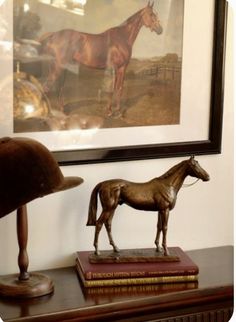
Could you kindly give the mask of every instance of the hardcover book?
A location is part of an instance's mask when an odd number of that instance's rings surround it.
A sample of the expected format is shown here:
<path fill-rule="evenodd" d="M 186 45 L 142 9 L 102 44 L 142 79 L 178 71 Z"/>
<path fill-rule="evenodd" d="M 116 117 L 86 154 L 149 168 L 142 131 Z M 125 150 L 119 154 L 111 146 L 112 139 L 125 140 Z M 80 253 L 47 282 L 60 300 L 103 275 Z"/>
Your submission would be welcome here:
<path fill-rule="evenodd" d="M 110 264 L 98 263 L 94 264 L 89 262 L 90 251 L 81 251 L 77 252 L 76 263 L 76 268 L 82 282 L 85 287 L 91 287 L 123 285 L 137 285 L 146 284 L 188 282 L 194 282 L 198 280 L 198 274 L 199 270 L 197 265 L 193 262 L 189 256 L 178 247 L 173 247 L 169 249 L 173 249 L 180 259 L 178 262 L 159 262 L 155 263 L 151 262 L 147 263 L 115 263 Z"/>

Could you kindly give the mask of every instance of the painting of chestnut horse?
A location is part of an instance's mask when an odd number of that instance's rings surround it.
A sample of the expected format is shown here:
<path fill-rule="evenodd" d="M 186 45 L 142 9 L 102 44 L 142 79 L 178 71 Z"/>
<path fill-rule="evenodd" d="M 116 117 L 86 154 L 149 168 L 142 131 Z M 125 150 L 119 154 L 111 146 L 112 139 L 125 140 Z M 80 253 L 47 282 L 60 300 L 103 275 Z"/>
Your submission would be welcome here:
<path fill-rule="evenodd" d="M 154 4 L 149 1 L 146 6 L 131 16 L 120 25 L 111 28 L 99 34 L 91 34 L 70 29 L 66 29 L 55 32 L 48 33 L 40 38 L 42 54 L 52 55 L 54 59 L 50 65 L 46 81 L 44 85 L 45 92 L 48 92 L 52 86 L 62 73 L 63 67 L 67 64 L 81 64 L 94 69 L 112 69 L 114 76 L 112 82 L 112 89 L 109 95 L 107 107 L 107 116 L 115 114 L 120 117 L 121 113 L 120 107 L 125 74 L 128 65 L 132 56 L 132 48 L 141 28 L 146 27 L 160 36 L 163 30 L 159 20 L 158 15 L 154 9 Z M 61 87 L 59 96 L 62 97 L 62 93 L 63 87 Z"/>
<path fill-rule="evenodd" d="M 118 205 L 126 204 L 138 210 L 151 211 L 158 211 L 158 217 L 157 232 L 155 242 L 157 252 L 163 253 L 159 244 L 160 234 L 162 233 L 163 237 L 162 242 L 164 257 L 169 255 L 167 244 L 167 233 L 169 213 L 174 207 L 177 199 L 177 195 L 187 176 L 195 177 L 204 181 L 208 181 L 210 178 L 208 174 L 192 156 L 189 160 L 185 160 L 174 166 L 161 176 L 144 183 L 136 183 L 121 179 L 107 180 L 96 185 L 92 192 L 90 200 L 87 226 L 95 226 L 95 235 L 94 240 L 95 254 L 99 256 L 98 242 L 99 234 L 104 224 L 108 235 L 109 241 L 113 248 L 114 252 L 120 252 L 114 241 L 112 236 L 111 229 L 112 220 L 116 209 Z M 97 204 L 98 194 L 100 198 L 102 209 L 101 215 L 96 220 L 97 208 Z"/>

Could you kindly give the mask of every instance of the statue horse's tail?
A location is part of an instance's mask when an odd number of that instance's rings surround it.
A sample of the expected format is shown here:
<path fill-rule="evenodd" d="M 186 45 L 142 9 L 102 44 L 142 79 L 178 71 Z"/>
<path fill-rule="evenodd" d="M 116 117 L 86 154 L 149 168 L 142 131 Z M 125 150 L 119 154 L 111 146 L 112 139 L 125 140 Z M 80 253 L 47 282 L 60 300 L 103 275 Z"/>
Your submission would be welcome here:
<path fill-rule="evenodd" d="M 100 183 L 96 185 L 92 192 L 89 205 L 88 217 L 87 226 L 95 226 L 96 224 L 96 220 L 97 206 L 98 192 L 100 188 L 101 184 L 102 183 Z"/>

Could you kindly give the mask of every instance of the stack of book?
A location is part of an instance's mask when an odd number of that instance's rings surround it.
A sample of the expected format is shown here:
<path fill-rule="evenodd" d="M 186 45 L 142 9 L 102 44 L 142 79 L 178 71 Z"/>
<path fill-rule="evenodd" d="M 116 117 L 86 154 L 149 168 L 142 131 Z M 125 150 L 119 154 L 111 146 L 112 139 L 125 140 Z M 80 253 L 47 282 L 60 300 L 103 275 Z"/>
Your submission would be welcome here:
<path fill-rule="evenodd" d="M 171 262 L 162 262 L 120 263 L 90 263 L 89 259 L 90 251 L 81 251 L 77 252 L 76 263 L 76 268 L 80 278 L 84 287 L 120 286 L 125 285 L 137 285 L 167 283 L 176 283 L 197 282 L 199 270 L 197 265 L 193 262 L 189 256 L 178 247 L 172 247 L 172 249 L 179 256 L 179 261 Z"/>

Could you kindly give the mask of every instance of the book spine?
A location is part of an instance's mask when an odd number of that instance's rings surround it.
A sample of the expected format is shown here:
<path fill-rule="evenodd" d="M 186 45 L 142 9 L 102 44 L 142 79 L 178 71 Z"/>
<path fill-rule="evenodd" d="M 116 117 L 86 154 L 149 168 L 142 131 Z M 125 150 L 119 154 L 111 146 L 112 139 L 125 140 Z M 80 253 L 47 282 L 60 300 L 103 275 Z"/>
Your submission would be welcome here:
<path fill-rule="evenodd" d="M 144 271 L 124 272 L 126 271 L 120 272 L 94 272 L 88 271 L 84 272 L 85 278 L 87 280 L 93 280 L 108 279 L 139 278 L 149 278 L 153 277 L 172 276 L 183 276 L 196 275 L 199 273 L 198 269 L 189 269 L 191 268 L 183 270 L 157 271 L 151 271 L 153 272 Z M 78 269 L 81 267 L 79 262 L 78 260 L 76 264 Z"/>
<path fill-rule="evenodd" d="M 164 276 L 160 277 L 140 278 L 130 278 L 116 279 L 94 280 L 88 280 L 82 279 L 83 283 L 85 287 L 92 287 L 111 286 L 132 285 L 156 284 L 171 283 L 195 282 L 198 280 L 198 276 L 196 275 L 190 275 L 186 276 Z"/>
<path fill-rule="evenodd" d="M 85 272 L 85 277 L 87 280 L 108 279 L 130 278 L 143 278 L 148 277 L 148 278 L 152 277 L 171 276 L 180 276 L 197 275 L 199 271 L 193 270 L 189 270 L 187 271 L 171 271 L 159 272 L 161 271 L 155 272 L 136 271 L 134 272 L 111 272 L 105 273 Z"/>

